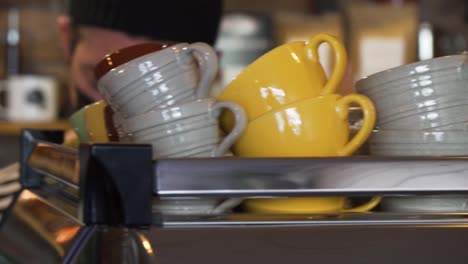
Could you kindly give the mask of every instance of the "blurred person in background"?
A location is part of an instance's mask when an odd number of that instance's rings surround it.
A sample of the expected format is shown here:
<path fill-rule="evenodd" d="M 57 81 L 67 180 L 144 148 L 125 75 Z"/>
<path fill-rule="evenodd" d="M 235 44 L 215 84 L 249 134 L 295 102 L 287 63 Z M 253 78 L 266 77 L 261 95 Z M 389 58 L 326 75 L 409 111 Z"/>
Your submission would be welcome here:
<path fill-rule="evenodd" d="M 69 82 L 72 107 L 76 109 L 102 98 L 96 88 L 96 82 L 94 76 L 94 67 L 105 55 L 125 47 L 149 41 L 167 41 L 192 43 L 197 42 L 204 42 L 214 46 L 222 13 L 222 0 L 200 0 L 196 1 L 174 0 L 170 1 L 150 0 L 68 0 L 69 14 L 61 16 L 57 19 L 64 54 L 70 64 Z"/>

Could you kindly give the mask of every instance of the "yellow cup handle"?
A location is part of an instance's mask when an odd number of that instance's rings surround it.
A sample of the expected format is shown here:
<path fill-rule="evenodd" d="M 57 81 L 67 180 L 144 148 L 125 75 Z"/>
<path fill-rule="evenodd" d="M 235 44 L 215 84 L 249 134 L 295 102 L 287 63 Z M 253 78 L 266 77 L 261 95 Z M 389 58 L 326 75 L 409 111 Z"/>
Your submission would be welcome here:
<path fill-rule="evenodd" d="M 306 45 L 306 50 L 308 53 L 309 58 L 319 64 L 320 64 L 319 60 L 318 49 L 320 45 L 325 42 L 330 44 L 334 51 L 334 58 L 335 64 L 331 75 L 329 79 L 322 90 L 321 95 L 330 94 L 334 93 L 337 89 L 345 75 L 347 64 L 347 54 L 345 49 L 342 43 L 335 37 L 331 35 L 322 33 L 312 37 Z"/>
<path fill-rule="evenodd" d="M 364 204 L 357 207 L 343 210 L 343 212 L 366 212 L 371 210 L 379 204 L 382 198 L 383 197 L 373 197 L 371 200 Z"/>
<path fill-rule="evenodd" d="M 343 120 L 347 120 L 351 103 L 357 103 L 360 107 L 363 113 L 363 123 L 361 128 L 358 132 L 338 153 L 339 156 L 348 156 L 354 153 L 368 138 L 373 130 L 375 124 L 376 116 L 374 105 L 370 99 L 363 95 L 357 94 L 352 94 L 345 96 L 338 100 L 336 108 L 338 114 Z"/>
<path fill-rule="evenodd" d="M 77 135 L 75 130 L 71 129 L 69 129 L 64 132 L 64 134 L 65 138 L 62 144 L 62 145 L 75 148 L 79 147 L 80 141 L 79 143 L 78 135 Z"/>

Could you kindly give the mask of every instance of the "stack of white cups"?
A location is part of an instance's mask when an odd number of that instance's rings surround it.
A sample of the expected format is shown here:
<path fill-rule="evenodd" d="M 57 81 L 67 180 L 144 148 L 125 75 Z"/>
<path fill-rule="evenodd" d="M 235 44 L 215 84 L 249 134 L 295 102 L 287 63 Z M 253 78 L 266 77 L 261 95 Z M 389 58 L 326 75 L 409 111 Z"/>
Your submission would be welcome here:
<path fill-rule="evenodd" d="M 153 158 L 198 157 L 217 157 L 225 155 L 246 127 L 246 119 L 243 109 L 237 104 L 230 102 L 217 103 L 215 99 L 209 97 L 214 79 L 218 70 L 218 59 L 215 51 L 206 43 L 180 44 L 145 43 L 123 49 L 106 56 L 96 67 L 96 76 L 98 80 L 98 89 L 114 112 L 114 124 L 119 135 L 120 141 L 135 143 L 151 144 L 153 148 Z M 219 201 L 215 199 L 184 199 L 186 200 L 162 201 L 155 204 L 156 209 L 168 214 L 209 213 L 216 209 Z M 218 115 L 225 109 L 232 112 L 236 119 L 236 125 L 229 135 L 222 137 L 218 125 Z"/>
<path fill-rule="evenodd" d="M 372 155 L 397 156 L 447 156 L 468 155 L 468 54 L 463 54 L 436 58 L 402 66 L 377 73 L 357 82 L 356 87 L 360 93 L 367 95 L 373 101 L 377 111 L 377 127 L 370 141 L 370 150 Z"/>
<path fill-rule="evenodd" d="M 468 155 L 468 53 L 437 58 L 402 66 L 377 73 L 359 81 L 357 85 L 358 91 L 366 95 L 372 99 L 377 111 L 377 127 L 370 140 L 370 151 L 372 155 L 383 156 L 464 156 Z M 381 203 L 381 208 L 386 211 L 411 212 L 467 212 L 468 197 L 461 195 L 456 196 L 438 195 L 419 196 L 393 196 L 385 197 Z M 439 185 L 444 186 L 444 179 L 439 177 Z M 430 177 L 434 172 L 428 173 L 425 177 Z M 431 178 L 432 184 L 437 183 Z"/>

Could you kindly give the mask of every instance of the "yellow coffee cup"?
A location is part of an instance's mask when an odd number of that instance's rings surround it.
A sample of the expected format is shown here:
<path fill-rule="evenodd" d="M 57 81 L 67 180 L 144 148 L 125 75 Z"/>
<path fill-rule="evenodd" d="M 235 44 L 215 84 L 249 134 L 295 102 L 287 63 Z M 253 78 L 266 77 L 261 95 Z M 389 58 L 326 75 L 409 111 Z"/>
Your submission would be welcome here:
<path fill-rule="evenodd" d="M 375 122 L 375 109 L 371 101 L 363 95 L 353 94 L 342 97 L 336 94 L 330 94 L 317 97 L 305 99 L 282 107 L 268 113 L 250 122 L 242 135 L 234 146 L 234 153 L 242 157 L 316 157 L 347 156 L 353 153 L 367 140 L 373 129 Z M 363 112 L 363 123 L 361 128 L 352 139 L 349 139 L 349 132 L 348 115 L 351 104 L 358 104 Z"/>
<path fill-rule="evenodd" d="M 231 101 L 242 105 L 250 122 L 261 115 L 285 105 L 295 102 L 295 101 L 320 95 L 331 94 L 335 92 L 343 78 L 347 64 L 346 50 L 338 39 L 328 34 L 320 34 L 313 37 L 307 42 L 293 42 L 282 45 L 266 53 L 251 64 L 232 81 L 225 89 L 218 99 L 220 101 Z M 319 61 L 318 50 L 319 45 L 325 42 L 329 43 L 334 51 L 335 65 L 328 82 Z M 223 119 L 228 119 L 224 124 L 229 131 L 232 118 L 227 112 Z"/>
<path fill-rule="evenodd" d="M 73 113 L 69 118 L 69 122 L 71 123 L 72 127 L 76 134 L 78 138 L 79 142 L 89 142 L 90 138 L 89 134 L 86 128 L 85 114 L 85 110 L 86 109 L 82 108 L 81 109 Z"/>
<path fill-rule="evenodd" d="M 374 197 L 369 201 L 362 205 L 352 208 L 346 208 L 348 197 L 318 197 L 316 198 L 298 198 L 276 199 L 251 199 L 243 203 L 246 210 L 261 213 L 275 213 L 282 214 L 280 213 L 295 214 L 320 213 L 360 212 L 365 212 L 371 210 L 380 203 L 382 197 Z"/>
<path fill-rule="evenodd" d="M 110 108 L 105 101 L 101 100 L 92 104 L 87 105 L 82 108 L 74 114 L 72 116 L 70 119 L 73 125 L 74 130 L 77 132 L 79 139 L 81 143 L 106 143 L 112 141 L 117 141 L 117 136 L 115 132 L 111 123 L 112 118 L 111 117 L 112 113 L 109 112 Z"/>
<path fill-rule="evenodd" d="M 234 152 L 240 157 L 312 157 L 345 156 L 351 155 L 355 151 L 366 141 L 373 129 L 375 122 L 375 109 L 371 101 L 363 95 L 354 94 L 343 96 L 332 94 L 302 100 L 277 109 L 254 120 L 249 123 L 244 133 L 235 145 Z M 350 209 L 345 209 L 347 197 L 319 197 L 317 198 L 258 199 L 247 200 L 244 204 L 247 210 L 262 213 L 314 213 L 337 212 L 362 212 L 370 210 L 380 202 L 380 198 L 376 197 L 364 205 Z M 349 141 L 349 134 L 348 115 L 351 104 L 358 104 L 363 112 L 363 123 L 361 128 L 353 138 Z"/>
<path fill-rule="evenodd" d="M 117 136 L 115 132 L 109 123 L 112 119 L 107 112 L 110 108 L 105 101 L 102 100 L 86 106 L 85 107 L 85 118 L 86 128 L 88 132 L 90 137 L 90 141 L 94 143 L 106 143 L 112 141 L 116 141 Z"/>

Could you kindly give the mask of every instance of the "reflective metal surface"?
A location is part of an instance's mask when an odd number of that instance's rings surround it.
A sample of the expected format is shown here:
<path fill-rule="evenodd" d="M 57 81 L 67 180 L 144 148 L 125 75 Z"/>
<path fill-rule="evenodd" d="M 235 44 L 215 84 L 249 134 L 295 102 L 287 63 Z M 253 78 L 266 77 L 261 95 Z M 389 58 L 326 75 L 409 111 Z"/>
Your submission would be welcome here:
<path fill-rule="evenodd" d="M 6 259 L 6 263 L 61 263 L 74 248 L 76 243 L 83 234 L 83 228 L 79 221 L 66 213 L 51 205 L 46 201 L 28 190 L 22 191 L 12 209 L 5 215 L 0 226 L 0 260 Z"/>
<path fill-rule="evenodd" d="M 28 165 L 36 170 L 63 181 L 64 183 L 77 185 L 79 182 L 79 166 L 78 151 L 75 149 L 50 143 L 43 143 L 41 142 L 36 144 L 31 153 L 28 160 Z"/>
<path fill-rule="evenodd" d="M 353 226 L 319 226 L 309 225 L 259 226 L 215 227 L 211 228 L 199 227 L 154 228 L 148 231 L 143 232 L 148 237 L 157 257 L 158 264 L 191 263 L 212 263 L 235 264 L 243 263 L 247 264 L 260 263 L 278 264 L 289 263 L 293 264 L 312 263 L 377 263 L 381 264 L 408 263 L 466 263 L 468 256 L 466 245 L 468 238 L 468 229 L 466 224 L 449 226 L 443 225 L 398 227 L 390 225 L 376 226 L 357 225 Z"/>
<path fill-rule="evenodd" d="M 41 188 L 33 189 L 30 190 L 31 192 L 45 200 L 49 205 L 54 207 L 66 213 L 75 219 L 79 219 L 79 214 L 78 210 L 79 200 L 78 190 L 72 188 L 53 178 L 45 177 L 42 181 Z"/>
<path fill-rule="evenodd" d="M 123 228 L 115 228 L 100 226 L 95 231 L 84 246 L 77 257 L 73 259 L 72 263 L 82 263 L 93 264 L 108 263 L 135 264 L 160 263 L 156 261 L 156 251 L 147 236 L 148 234 L 139 230 Z"/>
<path fill-rule="evenodd" d="M 119 146 L 101 146 L 101 150 L 91 147 L 85 154 L 94 153 L 93 159 L 82 158 L 80 167 L 77 153 L 55 145 L 38 143 L 29 159 L 29 166 L 42 173 L 33 176 L 39 181 L 29 190 L 24 190 L 3 218 L 0 227 L 0 263 L 224 263 L 355 263 L 466 263 L 468 252 L 465 246 L 468 240 L 468 213 L 358 213 L 310 215 L 267 215 L 231 213 L 223 215 L 191 216 L 150 215 L 151 207 L 141 206 L 146 199 L 137 199 L 146 195 L 151 206 L 151 190 L 156 199 L 175 197 L 260 197 L 333 195 L 360 196 L 407 194 L 468 194 L 468 159 L 464 157 L 456 158 L 373 158 L 367 157 L 280 159 L 240 159 L 236 158 L 156 160 L 151 168 L 150 150 L 143 148 L 127 149 L 119 161 L 112 155 Z M 90 220 L 86 226 L 78 219 L 79 211 L 87 210 L 97 215 L 107 208 L 110 212 L 103 219 L 104 226 Z M 85 203 L 79 208 L 83 193 L 110 203 L 125 202 L 125 206 L 109 207 L 107 202 L 95 207 Z M 125 221 L 110 221 L 116 216 L 135 224 L 141 218 L 137 213 L 149 213 L 149 225 L 135 225 L 141 229 L 129 228 Z M 78 186 L 79 168 L 85 168 L 80 176 L 101 181 Z M 130 160 L 128 156 L 140 162 L 137 167 L 148 167 L 143 170 L 133 170 L 123 160 Z M 118 182 L 119 192 L 108 192 Z M 126 190 L 141 191 L 132 196 Z M 154 185 L 149 181 L 154 170 Z M 112 166 L 103 163 L 110 160 Z M 132 181 L 141 184 L 132 186 Z"/>
<path fill-rule="evenodd" d="M 231 197 L 311 196 L 341 194 L 352 195 L 446 193 L 466 193 L 468 189 L 468 161 L 467 157 L 451 158 L 387 158 L 365 157 L 348 157 L 346 158 L 295 158 L 247 159 L 237 158 L 156 160 L 154 167 L 154 193 L 162 197 L 208 196 Z"/>
<path fill-rule="evenodd" d="M 425 193 L 464 193 L 468 191 L 468 157 L 437 158 L 433 157 L 420 158 L 402 157 L 363 157 L 329 158 L 237 158 L 163 159 L 154 161 L 154 194 L 163 197 L 191 197 L 198 196 L 237 197 L 305 196 L 342 194 L 351 195 L 359 195 Z M 78 189 L 79 169 L 79 161 L 77 151 L 52 144 L 38 143 L 30 156 L 28 164 L 34 169 L 68 185 L 73 189 Z"/>
<path fill-rule="evenodd" d="M 241 228 L 244 226 L 294 226 L 298 225 L 319 226 L 386 226 L 390 225 L 395 226 L 419 226 L 429 226 L 440 225 L 453 226 L 468 225 L 468 213 L 388 213 L 376 212 L 374 213 L 356 213 L 302 214 L 291 215 L 283 214 L 261 214 L 237 213 L 221 215 L 207 215 L 203 216 L 199 215 L 185 216 L 163 216 L 162 219 L 163 226 L 168 228 L 179 227 L 234 227 Z"/>

